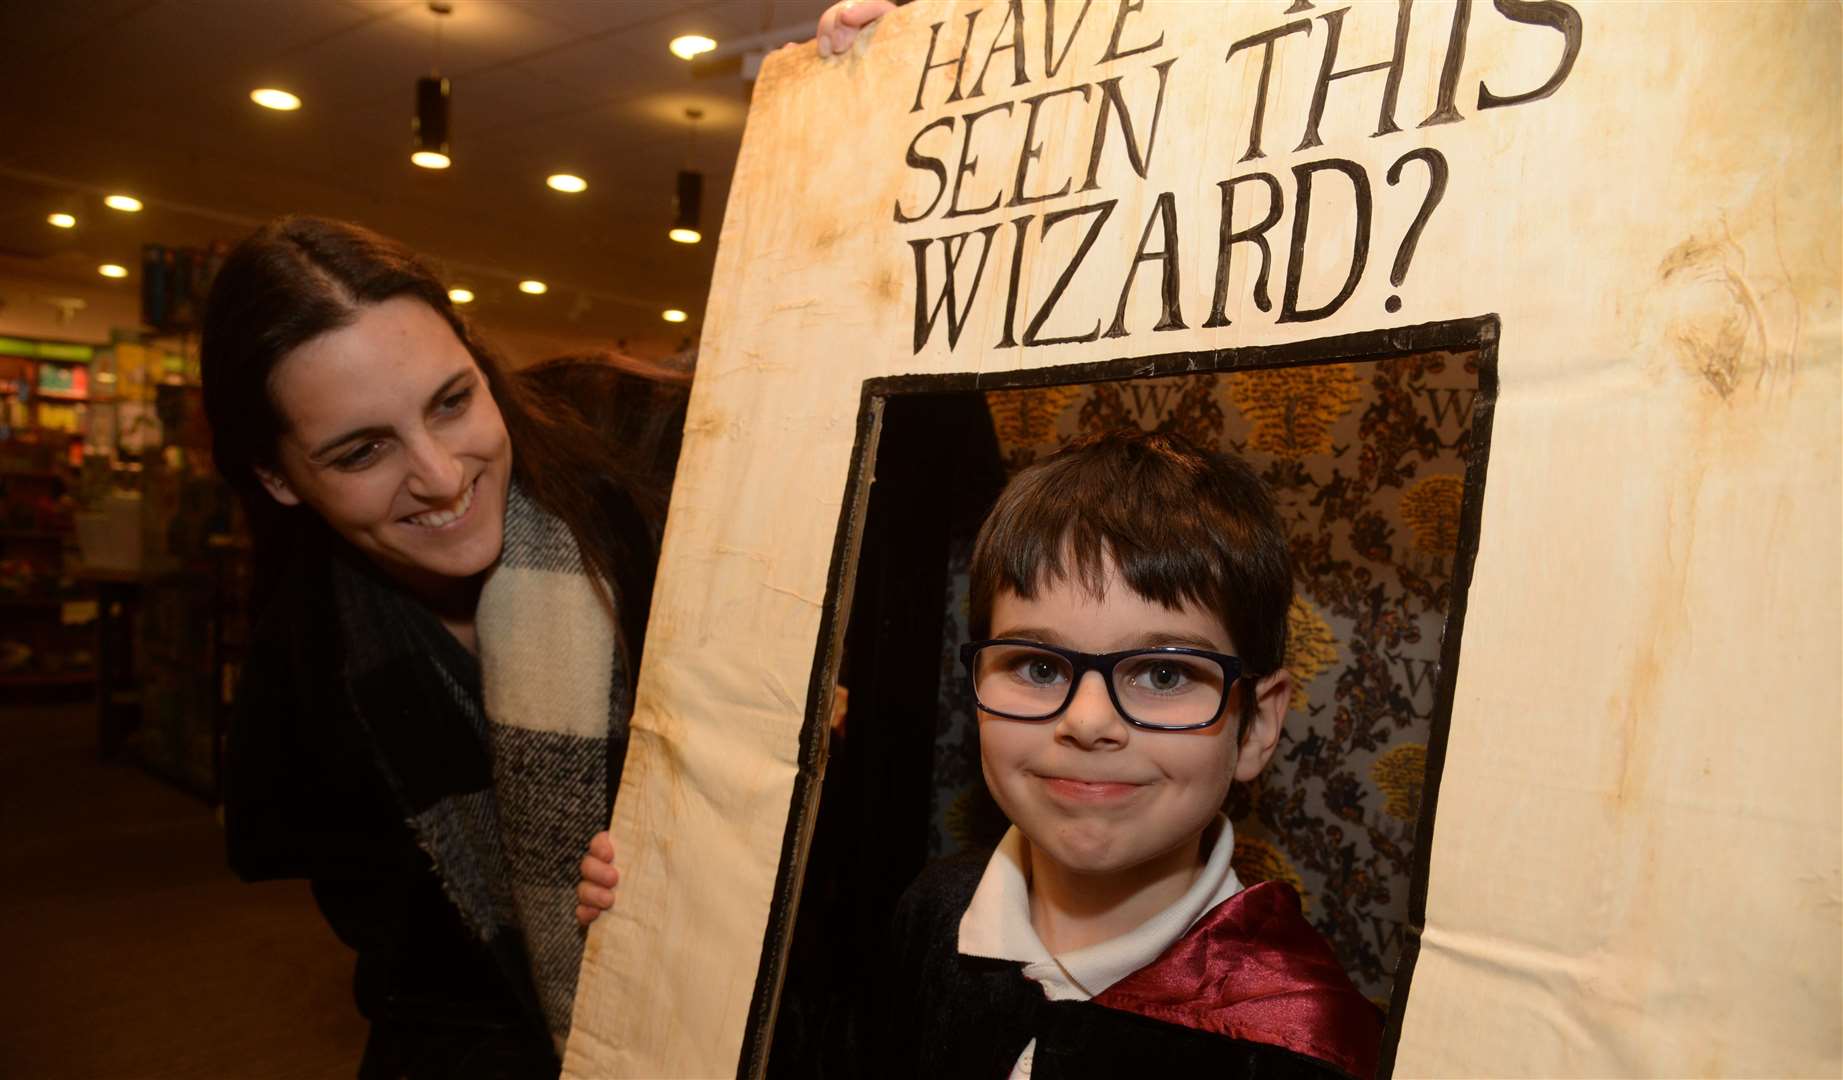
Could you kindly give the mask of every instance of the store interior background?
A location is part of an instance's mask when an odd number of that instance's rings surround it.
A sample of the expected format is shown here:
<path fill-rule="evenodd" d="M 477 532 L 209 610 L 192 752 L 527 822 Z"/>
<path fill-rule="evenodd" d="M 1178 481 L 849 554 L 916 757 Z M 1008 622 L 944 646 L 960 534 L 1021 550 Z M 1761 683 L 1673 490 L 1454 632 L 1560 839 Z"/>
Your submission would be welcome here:
<path fill-rule="evenodd" d="M 225 869 L 216 806 L 219 746 L 246 627 L 247 549 L 231 499 L 212 473 L 197 384 L 196 303 L 214 258 L 260 223 L 287 212 L 353 219 L 409 244 L 472 298 L 462 310 L 516 368 L 560 355 L 595 355 L 621 367 L 620 391 L 653 417 L 682 408 L 755 66 L 765 50 L 809 37 L 826 0 L 264 0 L 84 0 L 77 3 L 0 3 L 8 87 L 0 96 L 0 956 L 0 1076 L 351 1076 L 365 1035 L 349 994 L 350 954 L 330 936 L 302 882 L 242 885 Z M 450 168 L 412 165 L 417 79 L 435 74 L 450 80 Z M 683 172 L 701 176 L 697 244 L 673 241 Z M 684 34 L 709 37 L 715 49 L 689 62 L 668 47 Z M 251 100 L 262 87 L 296 94 L 300 108 L 276 112 Z M 587 182 L 575 193 L 546 182 L 560 172 Z M 140 210 L 111 209 L 110 196 L 131 196 Z"/>

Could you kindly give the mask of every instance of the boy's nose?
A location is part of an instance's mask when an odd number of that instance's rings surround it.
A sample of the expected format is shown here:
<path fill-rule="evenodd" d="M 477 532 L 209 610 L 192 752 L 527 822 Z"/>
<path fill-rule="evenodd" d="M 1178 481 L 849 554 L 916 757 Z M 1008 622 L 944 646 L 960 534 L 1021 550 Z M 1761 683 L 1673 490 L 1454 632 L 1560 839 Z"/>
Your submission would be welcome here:
<path fill-rule="evenodd" d="M 1128 724 L 1115 708 L 1102 676 L 1098 671 L 1084 673 L 1069 704 L 1057 718 L 1056 737 L 1084 749 L 1102 749 L 1124 745 L 1129 732 Z"/>

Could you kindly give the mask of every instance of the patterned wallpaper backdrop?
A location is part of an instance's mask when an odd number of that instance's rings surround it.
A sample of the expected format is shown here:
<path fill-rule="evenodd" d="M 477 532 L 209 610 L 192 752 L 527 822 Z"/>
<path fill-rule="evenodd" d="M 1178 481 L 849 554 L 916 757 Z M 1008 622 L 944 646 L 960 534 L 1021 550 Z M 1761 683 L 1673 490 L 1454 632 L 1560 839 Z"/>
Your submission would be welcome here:
<path fill-rule="evenodd" d="M 1472 431 L 1472 412 L 1479 384 L 1477 352 L 1432 351 L 1393 359 L 989 392 L 985 394 L 1007 470 L 1014 472 L 1081 434 L 1127 426 L 1172 432 L 1250 460 L 1273 490 L 1289 532 L 1297 573 L 1287 662 L 1298 682 L 1279 750 L 1261 779 L 1232 789 L 1227 808 L 1236 828 L 1235 866 L 1245 882 L 1282 878 L 1300 890 L 1308 918 L 1330 939 L 1358 987 L 1386 1007 L 1406 919 L 1415 835 Z M 966 636 L 968 535 L 955 546 L 942 654 L 942 704 L 936 741 L 933 856 L 994 843 L 1007 825 L 981 781 L 973 705 L 954 652 Z"/>

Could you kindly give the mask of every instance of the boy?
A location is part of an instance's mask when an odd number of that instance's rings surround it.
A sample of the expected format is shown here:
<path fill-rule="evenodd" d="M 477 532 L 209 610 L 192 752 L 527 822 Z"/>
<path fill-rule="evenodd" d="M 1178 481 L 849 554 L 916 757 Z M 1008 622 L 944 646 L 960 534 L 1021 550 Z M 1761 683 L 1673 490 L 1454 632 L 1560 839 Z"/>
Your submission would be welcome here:
<path fill-rule="evenodd" d="M 1351 986 L 1326 943 L 1303 919 L 1293 890 L 1277 881 L 1243 889 L 1230 866 L 1234 833 L 1221 811 L 1231 780 L 1252 781 L 1275 751 L 1292 686 L 1283 664 L 1292 582 L 1285 536 L 1265 486 L 1243 462 L 1199 451 L 1177 437 L 1128 431 L 1080 441 L 1014 477 L 981 528 L 970 567 L 970 634 L 960 653 L 977 702 L 984 780 L 1013 826 L 990 857 L 948 859 L 927 869 L 900 902 L 877 1039 L 867 1049 L 879 1074 L 942 1077 L 1174 1076 L 1369 1077 L 1375 1070 L 1380 1024 L 1376 1009 Z M 612 900 L 612 847 L 600 836 L 583 865 L 582 914 L 591 917 Z"/>
<path fill-rule="evenodd" d="M 1249 467 L 1165 435 L 1123 432 L 1079 442 L 1016 476 L 978 534 L 970 571 L 970 641 L 961 651 L 977 704 L 983 776 L 1013 826 L 987 861 L 947 860 L 924 872 L 899 907 L 885 1044 L 872 1053 L 917 1076 L 1198 1075 L 1368 1077 L 1375 1069 L 1380 1023 L 1375 1008 L 1351 986 L 1325 941 L 1302 919 L 1296 894 L 1279 882 L 1243 889 L 1229 865 L 1234 833 L 1221 811 L 1231 780 L 1251 781 L 1274 753 L 1292 687 L 1283 665 L 1292 582 L 1285 537 L 1267 490 Z"/>

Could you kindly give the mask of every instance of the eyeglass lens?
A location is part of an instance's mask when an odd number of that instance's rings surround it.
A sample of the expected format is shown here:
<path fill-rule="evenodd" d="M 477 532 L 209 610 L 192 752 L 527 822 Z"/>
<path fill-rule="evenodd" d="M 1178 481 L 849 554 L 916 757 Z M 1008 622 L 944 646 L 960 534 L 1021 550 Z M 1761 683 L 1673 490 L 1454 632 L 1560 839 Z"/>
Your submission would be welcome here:
<path fill-rule="evenodd" d="M 1180 654 L 1149 652 L 1122 657 L 1112 671 L 1112 689 L 1119 705 L 1130 719 L 1149 726 L 1178 727 L 1207 723 L 1219 713 L 1228 684 L 1222 666 L 1210 658 Z M 1057 653 L 1025 645 L 1003 644 L 982 647 L 973 658 L 974 690 L 981 707 L 1018 718 L 1047 718 L 1061 711 L 1071 698 L 1072 663 Z"/>

